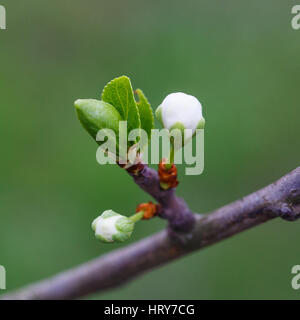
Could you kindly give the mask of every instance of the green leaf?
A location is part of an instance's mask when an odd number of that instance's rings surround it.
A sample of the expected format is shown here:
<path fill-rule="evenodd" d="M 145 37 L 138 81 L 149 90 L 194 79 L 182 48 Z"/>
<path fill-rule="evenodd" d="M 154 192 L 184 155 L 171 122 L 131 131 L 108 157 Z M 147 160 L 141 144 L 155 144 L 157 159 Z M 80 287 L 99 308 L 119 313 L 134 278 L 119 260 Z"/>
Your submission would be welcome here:
<path fill-rule="evenodd" d="M 141 89 L 138 89 L 135 91 L 139 99 L 137 103 L 138 108 L 140 116 L 141 124 L 142 129 L 143 129 L 147 132 L 149 140 L 151 136 L 151 131 L 154 127 L 154 118 L 152 109 L 150 104 Z"/>
<path fill-rule="evenodd" d="M 155 114 L 155 115 L 157 119 L 164 128 L 164 126 L 162 118 L 162 107 L 161 105 L 156 109 Z"/>
<path fill-rule="evenodd" d="M 137 129 L 141 127 L 141 123 L 139 113 L 136 102 L 134 98 L 134 95 L 130 80 L 127 76 L 122 76 L 117 78 L 116 78 L 109 82 L 105 87 L 102 93 L 102 100 L 110 104 L 115 107 L 121 116 L 122 120 L 127 120 L 128 132 L 134 129 Z"/>
<path fill-rule="evenodd" d="M 112 129 L 115 133 L 118 140 L 119 121 L 122 120 L 120 115 L 116 109 L 111 105 L 105 102 L 93 99 L 80 99 L 75 101 L 75 106 L 78 118 L 83 126 L 95 140 L 99 130 L 104 129 Z"/>

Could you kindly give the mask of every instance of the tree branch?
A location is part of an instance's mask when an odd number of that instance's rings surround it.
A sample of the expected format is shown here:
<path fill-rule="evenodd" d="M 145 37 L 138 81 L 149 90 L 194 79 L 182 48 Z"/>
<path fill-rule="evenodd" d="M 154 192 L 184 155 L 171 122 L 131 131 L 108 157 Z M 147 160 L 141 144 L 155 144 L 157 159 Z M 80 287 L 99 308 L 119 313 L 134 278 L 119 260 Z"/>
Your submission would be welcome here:
<path fill-rule="evenodd" d="M 184 200 L 180 198 L 175 195 L 175 189 L 173 188 L 166 190 L 162 190 L 160 187 L 160 182 L 157 171 L 148 167 L 148 166 L 142 163 L 138 163 L 137 167 L 127 169 L 128 173 L 132 176 L 136 184 L 143 190 L 150 195 L 156 200 L 160 203 L 161 207 L 159 214 L 160 217 L 168 220 L 170 229 L 176 232 L 189 232 L 193 227 L 195 223 L 195 216 L 188 207 Z"/>
<path fill-rule="evenodd" d="M 154 268 L 178 258 L 192 251 L 200 249 L 278 216 L 291 221 L 298 219 L 300 215 L 300 166 L 293 171 L 274 183 L 260 190 L 204 216 L 195 215 L 195 222 L 191 231 L 183 233 L 180 241 L 167 231 L 163 231 L 122 249 L 120 249 L 57 275 L 47 280 L 42 281 L 1 298 L 6 299 L 67 299 L 78 298 L 89 294 L 118 286 L 139 275 Z M 152 191 L 149 182 L 141 182 L 149 169 L 135 178 L 136 182 L 162 204 L 169 205 L 165 200 L 165 196 L 158 194 L 155 186 Z M 165 195 L 172 197 L 176 195 Z"/>

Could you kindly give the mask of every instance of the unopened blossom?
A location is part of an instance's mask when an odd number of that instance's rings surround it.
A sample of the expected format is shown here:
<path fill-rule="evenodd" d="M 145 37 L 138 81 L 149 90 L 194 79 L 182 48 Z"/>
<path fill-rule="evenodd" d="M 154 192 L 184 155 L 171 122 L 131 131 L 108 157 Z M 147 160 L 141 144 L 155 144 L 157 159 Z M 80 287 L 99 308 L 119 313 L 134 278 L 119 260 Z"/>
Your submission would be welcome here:
<path fill-rule="evenodd" d="M 203 129 L 205 124 L 205 120 L 202 114 L 202 106 L 198 99 L 191 95 L 186 94 L 181 92 L 176 92 L 168 95 L 163 101 L 156 111 L 156 116 L 165 128 L 171 131 L 174 129 L 178 129 L 184 132 L 184 129 L 190 129 L 185 135 L 185 141 L 192 137 L 196 130 L 197 129 Z"/>
<path fill-rule="evenodd" d="M 94 220 L 92 224 L 92 228 L 95 232 L 96 238 L 104 242 L 122 242 L 127 240 L 131 235 L 133 231 L 135 222 L 131 219 L 125 216 L 121 215 L 117 213 L 112 210 L 106 210 L 98 217 Z"/>

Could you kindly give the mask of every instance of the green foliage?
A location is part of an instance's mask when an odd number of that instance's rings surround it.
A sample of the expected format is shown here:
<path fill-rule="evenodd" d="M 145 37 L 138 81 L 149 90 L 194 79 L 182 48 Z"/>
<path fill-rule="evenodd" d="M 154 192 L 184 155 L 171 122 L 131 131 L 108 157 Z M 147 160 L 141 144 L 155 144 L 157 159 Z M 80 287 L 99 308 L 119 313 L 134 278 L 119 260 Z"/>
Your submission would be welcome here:
<path fill-rule="evenodd" d="M 151 106 L 141 89 L 136 89 L 136 93 L 139 99 L 139 101 L 137 101 L 137 104 L 140 116 L 141 123 L 141 127 L 147 132 L 149 140 L 151 136 L 151 131 L 154 127 L 154 121 L 153 112 L 151 108 Z"/>
<path fill-rule="evenodd" d="M 164 126 L 162 119 L 162 109 L 161 105 L 156 109 L 155 114 L 155 115 L 157 119 L 162 126 Z"/>
<path fill-rule="evenodd" d="M 110 81 L 105 87 L 102 93 L 102 101 L 91 99 L 81 99 L 75 101 L 75 107 L 80 121 L 84 127 L 95 140 L 98 131 L 102 129 L 110 129 L 114 131 L 118 140 L 119 135 L 119 121 L 127 121 L 127 130 L 128 134 L 132 130 L 142 128 L 147 132 L 149 139 L 151 135 L 151 130 L 154 126 L 154 119 L 152 110 L 149 102 L 141 90 L 137 89 L 137 93 L 139 100 L 138 102 L 135 101 L 133 89 L 129 78 L 125 76 L 121 76 Z M 137 142 L 135 141 L 128 143 L 129 147 Z M 117 149 L 117 155 L 121 151 Z M 116 146 L 118 146 L 118 141 L 116 142 Z"/>
<path fill-rule="evenodd" d="M 117 110 L 111 105 L 105 102 L 93 99 L 79 99 L 75 101 L 75 106 L 78 118 L 82 125 L 93 138 L 96 140 L 97 132 L 102 129 L 111 129 L 116 133 L 116 137 L 118 137 L 118 125 L 121 117 Z"/>
<path fill-rule="evenodd" d="M 128 125 L 127 129 L 129 133 L 131 130 L 140 128 L 141 124 L 140 117 L 136 102 L 134 98 L 134 95 L 131 83 L 129 78 L 125 76 L 120 77 L 116 78 L 109 82 L 105 87 L 102 93 L 102 100 L 113 105 L 117 109 L 121 116 L 122 120 L 126 120 Z"/>

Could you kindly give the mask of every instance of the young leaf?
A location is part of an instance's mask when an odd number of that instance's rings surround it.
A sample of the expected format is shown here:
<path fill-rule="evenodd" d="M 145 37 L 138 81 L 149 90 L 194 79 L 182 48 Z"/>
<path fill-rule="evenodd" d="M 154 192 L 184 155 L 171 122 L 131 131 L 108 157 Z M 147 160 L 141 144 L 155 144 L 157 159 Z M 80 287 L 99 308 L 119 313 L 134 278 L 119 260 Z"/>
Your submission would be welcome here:
<path fill-rule="evenodd" d="M 116 109 L 111 105 L 105 102 L 93 99 L 80 99 L 75 101 L 75 106 L 78 118 L 83 126 L 95 140 L 99 130 L 104 129 L 112 129 L 115 133 L 118 139 L 119 121 L 122 120 L 120 115 Z"/>
<path fill-rule="evenodd" d="M 137 104 L 140 116 L 141 124 L 142 129 L 143 129 L 147 132 L 149 140 L 151 136 L 151 131 L 154 127 L 154 119 L 153 112 L 151 108 L 150 104 L 141 89 L 138 89 L 135 91 L 139 99 L 139 101 L 137 101 Z"/>
<path fill-rule="evenodd" d="M 135 101 L 132 86 L 129 78 L 125 76 L 120 77 L 116 78 L 109 82 L 105 87 L 102 93 L 102 100 L 110 104 L 115 107 L 121 116 L 122 120 L 127 120 L 128 132 L 132 131 L 131 130 L 140 128 L 141 126 L 140 118 L 136 102 Z"/>

